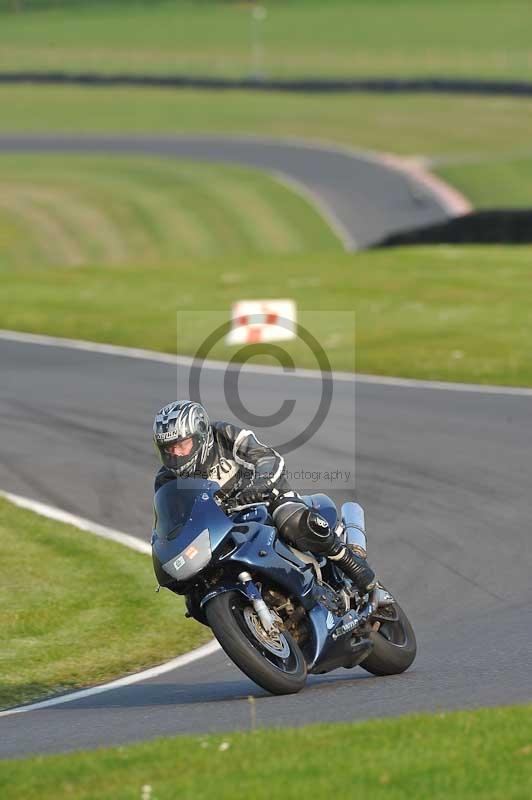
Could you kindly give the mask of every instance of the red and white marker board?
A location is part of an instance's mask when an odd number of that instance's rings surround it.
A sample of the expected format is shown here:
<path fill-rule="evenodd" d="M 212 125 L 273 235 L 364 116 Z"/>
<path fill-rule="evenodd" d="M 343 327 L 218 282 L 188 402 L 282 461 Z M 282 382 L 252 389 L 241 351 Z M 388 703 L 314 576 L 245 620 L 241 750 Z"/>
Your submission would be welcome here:
<path fill-rule="evenodd" d="M 296 318 L 296 306 L 293 300 L 282 299 L 278 300 L 258 300 L 238 301 L 232 305 L 232 327 L 226 339 L 227 345 L 237 345 L 287 340 L 295 338 Z"/>

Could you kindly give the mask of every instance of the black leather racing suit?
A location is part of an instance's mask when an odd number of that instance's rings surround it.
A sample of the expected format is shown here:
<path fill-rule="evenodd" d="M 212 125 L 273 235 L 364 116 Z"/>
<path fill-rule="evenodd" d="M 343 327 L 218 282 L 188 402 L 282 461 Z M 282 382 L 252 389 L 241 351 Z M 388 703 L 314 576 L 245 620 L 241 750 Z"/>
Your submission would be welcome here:
<path fill-rule="evenodd" d="M 284 475 L 284 458 L 272 448 L 261 443 L 252 431 L 243 429 L 226 422 L 217 421 L 211 424 L 214 442 L 206 464 L 191 477 L 201 477 L 217 482 L 220 487 L 220 494 L 226 498 L 235 498 L 244 488 L 267 481 L 274 499 L 270 502 L 270 510 L 280 534 L 291 544 L 299 549 L 328 555 L 336 536 L 319 513 L 308 508 L 291 488 Z M 157 473 L 155 481 L 155 492 L 167 482 L 176 478 L 174 472 L 163 466 Z"/>
<path fill-rule="evenodd" d="M 208 457 L 208 461 L 192 477 L 201 477 L 217 482 L 220 486 L 220 493 L 226 498 L 234 498 L 242 488 L 261 479 L 270 479 L 273 485 L 283 492 L 291 490 L 284 476 L 284 459 L 274 450 L 259 442 L 254 433 L 225 422 L 213 422 L 211 426 L 213 434 L 214 443 Z M 155 481 L 155 491 L 165 483 L 176 477 L 173 471 L 163 466 L 157 474 Z"/>
<path fill-rule="evenodd" d="M 309 508 L 291 488 L 284 474 L 284 458 L 272 448 L 261 443 L 252 431 L 240 428 L 229 423 L 217 421 L 211 424 L 214 442 L 206 463 L 190 477 L 201 477 L 218 482 L 223 497 L 232 499 L 250 487 L 260 486 L 266 489 L 270 497 L 269 509 L 280 535 L 290 544 L 297 549 L 327 556 L 335 561 L 362 590 L 374 580 L 374 574 L 364 558 L 354 555 L 344 545 L 322 516 L 316 510 Z M 157 474 L 155 481 L 155 492 L 166 482 L 176 479 L 174 472 L 163 466 Z"/>

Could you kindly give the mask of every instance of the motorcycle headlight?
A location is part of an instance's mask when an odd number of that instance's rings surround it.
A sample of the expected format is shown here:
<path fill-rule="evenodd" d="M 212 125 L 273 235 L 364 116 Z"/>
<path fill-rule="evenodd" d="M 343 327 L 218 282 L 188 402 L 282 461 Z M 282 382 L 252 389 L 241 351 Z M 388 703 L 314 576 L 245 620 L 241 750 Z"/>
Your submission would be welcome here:
<path fill-rule="evenodd" d="M 210 562 L 212 555 L 209 530 L 206 527 L 186 548 L 162 565 L 164 570 L 172 577 L 179 581 L 186 581 L 201 570 Z"/>

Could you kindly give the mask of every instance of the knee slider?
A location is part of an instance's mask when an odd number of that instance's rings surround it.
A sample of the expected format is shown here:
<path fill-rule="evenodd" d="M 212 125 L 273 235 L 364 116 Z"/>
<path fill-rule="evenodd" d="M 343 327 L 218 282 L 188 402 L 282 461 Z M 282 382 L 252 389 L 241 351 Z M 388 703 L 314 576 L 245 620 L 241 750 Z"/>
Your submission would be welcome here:
<path fill-rule="evenodd" d="M 335 541 L 335 534 L 330 528 L 326 519 L 318 512 L 312 509 L 307 509 L 303 515 L 300 522 L 300 531 L 308 538 L 308 549 L 316 553 L 327 555 L 331 550 Z"/>
<path fill-rule="evenodd" d="M 318 538 L 325 538 L 329 535 L 330 531 L 329 525 L 326 519 L 318 512 L 312 509 L 308 509 L 302 519 L 302 524 Z"/>

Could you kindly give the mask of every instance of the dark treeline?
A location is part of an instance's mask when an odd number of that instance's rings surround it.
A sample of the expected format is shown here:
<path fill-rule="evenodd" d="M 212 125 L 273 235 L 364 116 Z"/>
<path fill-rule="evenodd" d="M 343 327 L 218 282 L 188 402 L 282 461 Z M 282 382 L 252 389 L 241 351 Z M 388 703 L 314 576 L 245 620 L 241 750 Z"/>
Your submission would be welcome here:
<path fill-rule="evenodd" d="M 387 237 L 376 246 L 383 247 L 394 247 L 402 245 L 457 244 L 532 244 L 532 209 L 489 209 L 474 211 L 465 215 L 452 218 L 445 222 L 396 233 Z"/>

